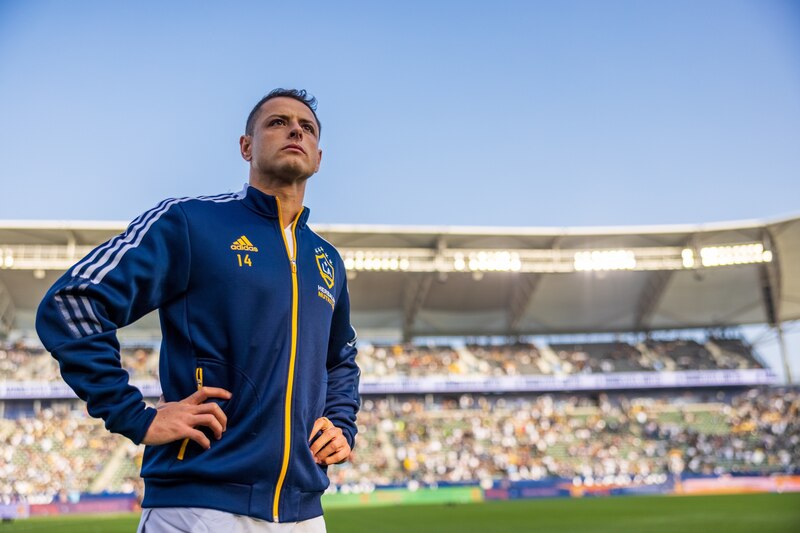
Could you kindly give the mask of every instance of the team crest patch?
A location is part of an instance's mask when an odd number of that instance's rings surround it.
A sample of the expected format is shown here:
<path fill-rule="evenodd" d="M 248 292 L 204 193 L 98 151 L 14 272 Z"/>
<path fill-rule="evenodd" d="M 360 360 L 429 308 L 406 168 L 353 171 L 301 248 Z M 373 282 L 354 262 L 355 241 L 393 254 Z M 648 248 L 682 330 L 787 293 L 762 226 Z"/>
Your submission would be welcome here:
<path fill-rule="evenodd" d="M 333 289 L 335 276 L 334 269 L 327 255 L 322 247 L 315 248 L 315 256 L 317 265 L 321 276 L 326 285 L 329 289 Z"/>

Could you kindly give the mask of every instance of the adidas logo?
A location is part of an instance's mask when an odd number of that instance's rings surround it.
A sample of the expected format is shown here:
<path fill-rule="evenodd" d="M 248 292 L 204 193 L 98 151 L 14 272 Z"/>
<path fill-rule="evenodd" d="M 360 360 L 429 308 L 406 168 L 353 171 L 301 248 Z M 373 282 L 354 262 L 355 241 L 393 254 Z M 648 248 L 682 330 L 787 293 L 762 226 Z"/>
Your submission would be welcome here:
<path fill-rule="evenodd" d="M 242 236 L 231 244 L 231 250 L 239 250 L 253 252 L 258 252 L 258 248 L 253 245 L 246 236 L 242 235 Z"/>

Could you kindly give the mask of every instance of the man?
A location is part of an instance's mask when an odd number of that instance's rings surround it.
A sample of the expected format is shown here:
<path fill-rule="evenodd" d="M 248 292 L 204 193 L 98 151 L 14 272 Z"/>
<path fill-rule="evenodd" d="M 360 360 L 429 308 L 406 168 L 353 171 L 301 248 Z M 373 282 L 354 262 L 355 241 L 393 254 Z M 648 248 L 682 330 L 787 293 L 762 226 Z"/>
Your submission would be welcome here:
<path fill-rule="evenodd" d="M 86 403 L 90 415 L 104 419 L 107 428 L 146 445 L 142 469 L 145 491 L 140 531 L 296 531 L 326 531 L 319 498 L 328 485 L 326 467 L 349 458 L 356 433 L 359 370 L 355 362 L 355 332 L 349 323 L 349 300 L 343 262 L 335 248 L 307 227 L 308 209 L 302 206 L 307 179 L 319 170 L 322 152 L 319 148 L 320 123 L 315 113 L 316 100 L 304 91 L 276 89 L 263 98 L 251 111 L 240 144 L 241 155 L 249 164 L 249 184 L 239 194 L 165 200 L 132 222 L 126 232 L 101 245 L 62 276 L 44 297 L 37 316 L 37 330 L 45 346 L 59 362 L 63 378 Z M 156 408 L 147 407 L 120 364 L 116 330 L 159 308 L 163 337 L 159 365 L 163 399 Z"/>

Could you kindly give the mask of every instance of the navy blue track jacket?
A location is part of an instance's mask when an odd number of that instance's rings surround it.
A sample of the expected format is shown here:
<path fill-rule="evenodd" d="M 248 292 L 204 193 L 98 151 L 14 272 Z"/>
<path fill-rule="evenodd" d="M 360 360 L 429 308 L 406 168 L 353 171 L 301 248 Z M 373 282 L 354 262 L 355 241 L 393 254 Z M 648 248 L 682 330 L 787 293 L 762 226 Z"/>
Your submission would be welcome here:
<path fill-rule="evenodd" d="M 308 208 L 304 208 L 292 223 L 295 254 L 290 256 L 277 199 L 249 186 L 242 192 L 197 198 L 168 199 L 134 220 L 125 232 L 103 244 L 65 273 L 51 288 L 38 309 L 36 328 L 45 346 L 59 362 L 63 378 L 86 403 L 90 415 L 104 419 L 107 428 L 140 443 L 157 412 L 144 404 L 140 391 L 129 384 L 127 372 L 121 368 L 116 330 L 159 308 L 163 338 L 159 366 L 161 386 L 166 401 L 180 401 L 202 386 L 222 387 L 232 392 L 231 400 L 219 402 L 228 419 L 227 431 L 206 450 L 192 441 L 146 447 L 142 470 L 145 486 L 144 507 L 207 507 L 279 522 L 306 520 L 323 514 L 319 499 L 329 483 L 325 468 L 315 463 L 307 442 L 314 420 L 326 415 L 353 446 L 359 405 L 355 334 L 349 320 L 349 298 L 343 261 L 334 247 L 307 227 Z"/>

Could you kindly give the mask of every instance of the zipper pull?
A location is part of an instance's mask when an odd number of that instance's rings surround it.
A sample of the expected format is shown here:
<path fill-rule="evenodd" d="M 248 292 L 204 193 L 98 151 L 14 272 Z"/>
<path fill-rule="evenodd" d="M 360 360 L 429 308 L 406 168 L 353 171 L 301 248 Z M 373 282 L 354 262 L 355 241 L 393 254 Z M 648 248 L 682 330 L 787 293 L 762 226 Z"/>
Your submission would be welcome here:
<path fill-rule="evenodd" d="M 203 367 L 196 367 L 195 377 L 198 391 L 202 389 L 203 385 Z M 186 449 L 190 439 L 186 437 L 183 441 L 178 453 L 177 458 L 180 462 L 184 459 Z"/>
<path fill-rule="evenodd" d="M 296 260 L 292 259 L 291 262 L 292 269 L 292 273 L 297 273 Z"/>

